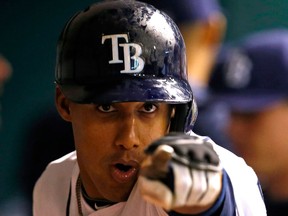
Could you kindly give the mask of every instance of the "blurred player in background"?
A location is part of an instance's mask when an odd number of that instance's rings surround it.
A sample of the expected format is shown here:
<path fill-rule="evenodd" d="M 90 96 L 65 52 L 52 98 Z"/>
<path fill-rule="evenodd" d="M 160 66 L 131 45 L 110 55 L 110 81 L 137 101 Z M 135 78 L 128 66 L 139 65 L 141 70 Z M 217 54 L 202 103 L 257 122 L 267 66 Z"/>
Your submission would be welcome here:
<path fill-rule="evenodd" d="M 288 142 L 288 132 L 287 134 L 288 123 L 288 29 L 271 29 L 251 34 L 241 40 L 227 46 L 219 57 L 219 61 L 216 65 L 210 84 L 214 92 L 217 99 L 223 101 L 228 104 L 231 110 L 231 118 L 228 124 L 227 133 L 231 140 L 237 154 L 243 157 L 249 165 L 253 167 L 259 177 L 264 192 L 268 215 L 278 216 L 287 215 L 288 209 L 288 190 L 286 186 L 288 179 Z"/>

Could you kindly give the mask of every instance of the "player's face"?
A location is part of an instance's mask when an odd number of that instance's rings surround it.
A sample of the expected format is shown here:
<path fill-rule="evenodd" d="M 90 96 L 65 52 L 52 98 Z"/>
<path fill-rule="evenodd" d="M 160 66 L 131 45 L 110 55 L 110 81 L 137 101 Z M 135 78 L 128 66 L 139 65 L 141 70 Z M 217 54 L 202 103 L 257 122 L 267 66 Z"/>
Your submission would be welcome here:
<path fill-rule="evenodd" d="M 99 104 L 101 105 L 70 103 L 70 115 L 73 128 L 79 166 L 81 171 L 81 177 L 89 196 L 114 201 L 125 201 L 128 197 L 137 179 L 140 164 L 145 156 L 144 151 L 145 147 L 153 141 L 167 133 L 170 119 L 170 108 L 168 104 L 158 103 L 128 102 L 130 103 Z"/>
<path fill-rule="evenodd" d="M 288 136 L 287 130 L 288 126 L 288 106 L 287 102 L 280 102 L 265 110 L 255 113 L 232 113 L 231 120 L 228 130 L 232 142 L 235 146 L 235 150 L 245 159 L 247 163 L 253 167 L 264 185 L 264 180 L 270 182 L 278 182 L 277 179 L 281 179 L 283 175 L 283 170 L 287 171 L 288 157 L 287 158 L 288 146 L 287 144 Z"/>

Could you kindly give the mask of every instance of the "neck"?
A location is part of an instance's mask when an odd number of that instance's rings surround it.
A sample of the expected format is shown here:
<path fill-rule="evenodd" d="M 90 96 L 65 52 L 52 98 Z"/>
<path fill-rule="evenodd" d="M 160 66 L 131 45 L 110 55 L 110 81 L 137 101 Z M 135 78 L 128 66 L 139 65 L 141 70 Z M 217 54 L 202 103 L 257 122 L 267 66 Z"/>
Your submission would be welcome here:
<path fill-rule="evenodd" d="M 100 199 L 96 199 L 89 197 L 89 196 L 86 191 L 82 183 L 81 185 L 81 189 L 83 197 L 88 204 L 91 205 L 88 203 L 98 204 L 96 205 L 100 207 L 101 206 L 112 205 L 116 203 L 109 200 Z"/>
<path fill-rule="evenodd" d="M 86 191 L 82 183 L 81 184 L 81 191 L 84 199 L 87 203 L 91 207 L 96 210 L 97 210 L 97 207 L 101 207 L 108 206 L 115 204 L 116 203 L 108 200 L 101 199 L 97 199 L 89 197 L 89 196 Z"/>

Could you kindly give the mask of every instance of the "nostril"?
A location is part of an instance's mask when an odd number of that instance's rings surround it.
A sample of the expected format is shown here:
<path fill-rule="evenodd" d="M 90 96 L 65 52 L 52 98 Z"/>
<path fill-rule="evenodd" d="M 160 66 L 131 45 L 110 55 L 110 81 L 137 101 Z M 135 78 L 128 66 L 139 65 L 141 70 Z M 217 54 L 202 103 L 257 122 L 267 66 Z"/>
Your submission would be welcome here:
<path fill-rule="evenodd" d="M 124 150 L 124 149 L 127 150 L 134 148 L 136 148 L 140 145 L 139 144 L 127 143 L 123 144 L 118 144 L 119 147 Z"/>

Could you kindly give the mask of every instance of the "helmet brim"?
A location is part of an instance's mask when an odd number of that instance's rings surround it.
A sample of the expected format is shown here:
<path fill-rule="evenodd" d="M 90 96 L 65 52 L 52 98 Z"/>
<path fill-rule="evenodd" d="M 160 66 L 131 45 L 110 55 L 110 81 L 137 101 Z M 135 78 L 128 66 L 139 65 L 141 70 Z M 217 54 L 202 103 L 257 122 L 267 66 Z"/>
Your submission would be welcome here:
<path fill-rule="evenodd" d="M 184 80 L 179 81 L 180 78 L 169 78 L 157 79 L 133 77 L 133 78 L 130 77 L 126 79 L 114 79 L 112 83 L 101 83 L 90 85 L 65 85 L 60 87 L 64 95 L 71 100 L 77 103 L 81 103 L 86 104 L 90 103 L 101 104 L 109 103 L 126 102 L 145 102 L 150 101 L 172 103 L 186 103 L 193 100 L 192 91 L 188 83 Z"/>

